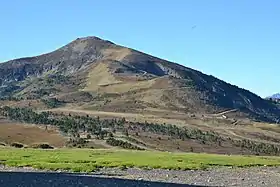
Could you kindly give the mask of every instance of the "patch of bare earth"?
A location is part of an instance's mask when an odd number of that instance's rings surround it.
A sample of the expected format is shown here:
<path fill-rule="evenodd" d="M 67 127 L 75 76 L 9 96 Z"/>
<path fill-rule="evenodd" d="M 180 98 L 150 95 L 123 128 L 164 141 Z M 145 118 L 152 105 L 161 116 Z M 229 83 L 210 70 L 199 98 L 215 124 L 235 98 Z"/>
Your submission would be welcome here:
<path fill-rule="evenodd" d="M 0 119 L 0 142 L 3 142 L 7 144 L 10 144 L 14 142 L 18 142 L 23 144 L 26 145 L 31 145 L 37 143 L 47 143 L 55 147 L 63 147 L 66 143 L 67 139 L 61 135 L 60 135 L 58 131 L 53 127 L 48 126 L 47 131 L 44 126 L 25 124 L 23 124 L 15 122 L 2 119 Z"/>

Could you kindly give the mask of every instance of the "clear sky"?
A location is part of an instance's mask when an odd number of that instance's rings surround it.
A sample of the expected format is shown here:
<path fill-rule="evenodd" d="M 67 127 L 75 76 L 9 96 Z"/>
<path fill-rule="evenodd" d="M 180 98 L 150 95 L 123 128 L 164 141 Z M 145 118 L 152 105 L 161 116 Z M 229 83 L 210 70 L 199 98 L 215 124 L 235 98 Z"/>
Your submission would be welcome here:
<path fill-rule="evenodd" d="M 51 51 L 62 46 L 79 37 L 88 36 L 96 36 L 172 61 L 176 62 L 212 75 L 231 83 L 254 92 L 261 96 L 267 96 L 280 91 L 280 10 L 280 1 L 276 0 L 174 0 L 143 0 L 139 1 L 125 0 L 111 1 L 107 0 L 50 0 L 46 1 L 30 0 L 10 0 L 1 2 L 0 9 L 0 62 L 16 58 L 37 55 Z"/>

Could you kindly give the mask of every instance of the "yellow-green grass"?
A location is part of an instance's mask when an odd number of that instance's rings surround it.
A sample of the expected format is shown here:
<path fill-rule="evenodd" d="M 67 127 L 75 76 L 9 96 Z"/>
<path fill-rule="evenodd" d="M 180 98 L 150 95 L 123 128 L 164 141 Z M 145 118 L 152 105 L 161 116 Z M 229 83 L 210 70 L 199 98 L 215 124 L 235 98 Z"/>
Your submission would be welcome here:
<path fill-rule="evenodd" d="M 275 166 L 280 165 L 280 157 L 267 157 L 245 156 L 233 156 L 209 154 L 183 153 L 153 152 L 149 151 L 137 151 L 115 150 L 104 150 L 74 149 L 39 150 L 33 149 L 0 148 L 0 164 L 19 167 L 27 166 L 40 169 L 57 170 L 67 170 L 77 172 L 90 172 L 102 167 L 117 167 L 126 168 L 131 167 L 144 168 L 148 168 L 150 169 L 155 168 L 183 170 L 192 169 L 203 169 L 215 166 L 228 166 L 239 167 L 262 166 L 266 165 L 269 166 Z"/>

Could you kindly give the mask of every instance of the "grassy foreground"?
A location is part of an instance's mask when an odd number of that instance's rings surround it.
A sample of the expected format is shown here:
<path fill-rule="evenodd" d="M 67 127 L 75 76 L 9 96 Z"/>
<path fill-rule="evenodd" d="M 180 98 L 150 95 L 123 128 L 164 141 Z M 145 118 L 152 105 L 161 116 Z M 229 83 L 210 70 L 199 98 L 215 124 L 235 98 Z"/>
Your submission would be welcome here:
<path fill-rule="evenodd" d="M 18 166 L 16 167 L 28 166 L 40 169 L 45 169 L 56 170 L 60 169 L 65 170 L 70 170 L 76 172 L 90 172 L 102 167 L 116 167 L 125 168 L 129 167 L 148 168 L 180 169 L 182 170 L 193 169 L 204 169 L 213 166 L 229 166 L 238 167 L 261 166 L 263 165 L 272 166 L 280 165 L 280 157 L 267 157 L 245 156 L 232 156 L 208 154 L 184 153 L 151 152 L 145 151 L 106 150 L 71 149 L 44 150 L 26 149 L 0 148 L 0 164 L 11 166 Z"/>

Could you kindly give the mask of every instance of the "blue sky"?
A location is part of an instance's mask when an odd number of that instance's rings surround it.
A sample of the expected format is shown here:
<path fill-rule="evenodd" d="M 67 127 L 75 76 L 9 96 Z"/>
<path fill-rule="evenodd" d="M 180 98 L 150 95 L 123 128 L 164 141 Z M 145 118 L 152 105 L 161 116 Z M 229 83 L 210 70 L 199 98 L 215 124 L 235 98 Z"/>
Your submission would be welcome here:
<path fill-rule="evenodd" d="M 79 37 L 88 36 L 97 36 L 114 42 L 123 45 L 199 70 L 207 74 L 213 75 L 230 83 L 254 92 L 261 96 L 267 96 L 280 91 L 280 75 L 279 71 L 280 53 L 280 10 L 280 1 L 274 0 L 236 0 L 232 1 L 224 0 L 174 0 L 170 1 L 164 0 L 143 0 L 139 1 L 123 0 L 116 1 L 90 0 L 77 1 L 71 0 L 50 0 L 46 1 L 30 0 L 12 0 L 1 2 L 0 11 L 0 63 L 15 58 L 37 55 L 51 51 L 62 46 Z"/>

